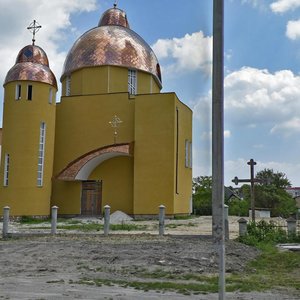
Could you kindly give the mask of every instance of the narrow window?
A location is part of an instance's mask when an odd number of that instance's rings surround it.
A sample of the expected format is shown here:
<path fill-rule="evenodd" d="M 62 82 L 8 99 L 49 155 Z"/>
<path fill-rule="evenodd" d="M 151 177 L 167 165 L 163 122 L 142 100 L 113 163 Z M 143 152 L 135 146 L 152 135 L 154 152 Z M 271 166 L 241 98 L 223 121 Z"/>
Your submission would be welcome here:
<path fill-rule="evenodd" d="M 51 88 L 49 88 L 49 96 L 48 103 L 51 104 L 52 104 L 53 96 L 53 89 Z"/>
<path fill-rule="evenodd" d="M 16 100 L 20 100 L 21 98 L 21 84 L 17 84 L 16 87 L 15 94 L 15 98 Z"/>
<path fill-rule="evenodd" d="M 32 89 L 33 89 L 32 85 L 28 85 L 27 88 L 27 100 L 32 100 Z"/>
<path fill-rule="evenodd" d="M 137 81 L 137 77 L 136 70 L 133 70 L 129 69 L 128 72 L 128 90 L 129 94 L 135 95 L 136 93 Z"/>
<path fill-rule="evenodd" d="M 193 154 L 192 147 L 192 142 L 190 142 L 189 145 L 189 167 L 192 168 L 193 159 L 193 155 L 191 154 Z"/>
<path fill-rule="evenodd" d="M 66 96 L 70 96 L 71 92 L 71 78 L 69 75 L 66 79 Z"/>
<path fill-rule="evenodd" d="M 39 149 L 38 160 L 38 167 L 37 182 L 37 186 L 42 186 L 43 184 L 43 179 L 44 161 L 45 146 L 46 128 L 46 124 L 43 122 L 41 122 L 40 127 Z"/>
<path fill-rule="evenodd" d="M 4 170 L 4 186 L 8 186 L 9 172 L 9 154 L 5 154 Z"/>
<path fill-rule="evenodd" d="M 187 140 L 185 140 L 185 167 L 188 168 L 189 166 L 189 141 Z"/>

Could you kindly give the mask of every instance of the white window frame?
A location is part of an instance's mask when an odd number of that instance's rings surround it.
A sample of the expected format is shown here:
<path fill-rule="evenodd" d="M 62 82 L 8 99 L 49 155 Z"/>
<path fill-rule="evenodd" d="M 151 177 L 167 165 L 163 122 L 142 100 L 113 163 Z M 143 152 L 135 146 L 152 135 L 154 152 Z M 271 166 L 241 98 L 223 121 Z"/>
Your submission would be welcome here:
<path fill-rule="evenodd" d="M 45 122 L 41 122 L 40 125 L 40 134 L 39 141 L 38 158 L 38 162 L 37 181 L 37 186 L 41 187 L 42 185 L 43 187 L 43 181 L 44 163 L 45 149 L 46 131 L 46 124 Z"/>
<path fill-rule="evenodd" d="M 16 100 L 20 100 L 21 98 L 21 84 L 16 84 L 15 97 Z"/>
<path fill-rule="evenodd" d="M 189 142 L 186 138 L 185 143 L 185 167 L 188 168 L 189 166 Z"/>
<path fill-rule="evenodd" d="M 68 76 L 66 78 L 66 90 L 65 94 L 66 96 L 70 96 L 71 94 L 71 78 L 72 77 Z"/>
<path fill-rule="evenodd" d="M 52 104 L 53 100 L 53 89 L 51 86 L 49 89 L 49 94 L 48 103 L 51 104 Z"/>
<path fill-rule="evenodd" d="M 134 95 L 136 95 L 137 91 L 137 71 L 132 69 L 128 69 L 128 90 L 129 94 Z"/>
<path fill-rule="evenodd" d="M 8 186 L 9 180 L 9 167 L 10 157 L 8 153 L 5 154 L 4 167 L 4 183 L 3 181 L 4 186 Z"/>
<path fill-rule="evenodd" d="M 192 143 L 190 140 L 189 147 L 189 168 L 192 168 L 193 160 L 193 154 Z"/>

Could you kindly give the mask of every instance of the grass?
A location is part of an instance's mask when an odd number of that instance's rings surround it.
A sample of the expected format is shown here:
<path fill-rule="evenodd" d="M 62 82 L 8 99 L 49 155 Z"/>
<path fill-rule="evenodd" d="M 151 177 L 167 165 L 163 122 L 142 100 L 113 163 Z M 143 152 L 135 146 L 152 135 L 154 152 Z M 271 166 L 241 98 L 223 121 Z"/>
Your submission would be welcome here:
<path fill-rule="evenodd" d="M 57 228 L 57 229 L 68 230 L 74 230 L 86 232 L 93 231 L 99 231 L 104 229 L 104 226 L 102 224 L 94 223 L 82 223 L 81 221 L 75 220 L 64 220 L 62 224 L 58 223 Z M 110 224 L 110 230 L 113 231 L 130 231 L 141 230 L 145 230 L 147 229 L 147 225 L 125 224 Z M 45 229 L 50 228 L 50 224 L 46 224 L 45 226 L 38 226 L 32 227 L 29 229 Z M 45 223 L 45 221 L 41 222 L 33 222 L 31 221 L 25 224 L 40 224 Z"/>
<path fill-rule="evenodd" d="M 247 265 L 244 272 L 230 274 L 226 274 L 226 292 L 232 292 L 236 291 L 245 292 L 251 292 L 255 291 L 260 292 L 275 290 L 283 292 L 289 291 L 300 294 L 300 257 L 299 253 L 287 251 L 280 252 L 271 242 L 265 243 L 261 242 L 256 246 L 261 249 L 261 255 L 256 259 Z M 85 278 L 76 283 L 95 285 L 99 286 L 104 285 L 118 285 L 124 287 L 130 287 L 141 290 L 147 291 L 151 290 L 164 292 L 165 291 L 172 291 L 186 295 L 195 294 L 216 293 L 218 290 L 218 277 L 214 275 L 208 275 L 192 273 L 171 273 L 168 269 L 160 268 L 150 271 L 144 268 L 138 268 L 133 278 L 133 273 L 131 268 L 125 268 L 119 271 L 106 269 L 95 269 L 95 272 L 100 271 L 108 274 L 112 273 L 119 274 L 121 278 L 127 278 L 123 280 L 96 278 Z"/>

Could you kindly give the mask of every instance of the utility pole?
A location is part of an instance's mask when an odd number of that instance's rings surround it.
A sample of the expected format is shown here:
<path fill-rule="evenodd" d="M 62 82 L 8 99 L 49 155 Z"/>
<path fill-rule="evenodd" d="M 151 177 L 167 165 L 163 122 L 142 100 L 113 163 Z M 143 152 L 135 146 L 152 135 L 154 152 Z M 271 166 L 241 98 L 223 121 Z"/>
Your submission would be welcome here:
<path fill-rule="evenodd" d="M 213 181 L 212 188 L 212 231 L 215 245 L 219 260 L 219 300 L 225 300 L 225 231 L 224 208 L 224 0 L 213 0 L 213 72 L 212 95 L 212 177 Z"/>

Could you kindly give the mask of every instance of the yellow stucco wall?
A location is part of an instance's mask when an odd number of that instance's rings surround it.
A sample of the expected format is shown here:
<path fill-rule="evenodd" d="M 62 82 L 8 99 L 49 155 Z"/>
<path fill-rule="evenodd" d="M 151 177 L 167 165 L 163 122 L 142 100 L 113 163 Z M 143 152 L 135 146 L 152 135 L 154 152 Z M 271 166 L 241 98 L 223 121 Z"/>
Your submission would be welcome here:
<path fill-rule="evenodd" d="M 100 67 L 90 67 L 77 70 L 71 74 L 71 96 L 82 95 L 104 94 L 109 93 L 120 93 L 128 91 L 128 69 L 123 67 L 113 66 L 102 66 Z M 149 73 L 137 70 L 137 94 L 155 93 L 159 93 L 160 89 L 161 89 L 153 75 Z M 66 78 L 64 78 L 62 82 L 62 95 L 66 96 Z"/>
<path fill-rule="evenodd" d="M 118 129 L 117 143 L 127 143 L 133 141 L 134 133 L 134 101 L 128 98 L 128 93 L 121 93 L 119 94 L 95 95 L 75 97 L 63 97 L 61 103 L 57 105 L 57 116 L 55 144 L 54 176 L 58 175 L 69 163 L 90 151 L 109 145 L 114 144 L 114 130 L 109 123 L 116 114 L 122 121 Z M 80 214 L 81 193 L 76 185 L 76 191 L 67 191 L 67 189 L 73 189 L 72 185 L 59 184 L 55 179 L 53 186 L 52 204 L 56 203 L 61 209 L 60 213 L 65 214 L 71 204 L 72 209 L 72 213 Z M 122 190 L 115 189 L 113 199 L 132 198 L 132 195 L 126 196 Z M 102 168 L 106 169 L 105 164 L 95 170 L 93 174 L 103 174 Z M 112 178 L 117 176 L 112 168 L 105 178 Z M 104 200 L 110 198 L 105 196 L 106 188 L 110 185 L 106 184 L 103 191 Z M 128 211 L 133 210 L 129 204 L 126 210 Z M 113 206 L 118 200 L 110 200 Z M 116 160 L 111 160 L 110 164 L 114 164 Z M 125 173 L 125 169 L 120 169 Z"/>
<path fill-rule="evenodd" d="M 126 156 L 120 156 L 108 160 L 104 162 L 95 169 L 90 176 L 88 180 L 102 180 L 102 209 L 105 205 L 109 205 L 111 208 L 111 213 L 117 210 L 120 210 L 128 214 L 133 215 L 133 158 Z"/>
<path fill-rule="evenodd" d="M 153 95 L 145 95 L 136 97 L 135 118 L 135 148 L 134 155 L 135 159 L 134 174 L 134 214 L 158 214 L 158 206 L 162 204 L 166 206 L 166 214 L 173 214 L 174 192 L 174 148 L 175 136 L 174 119 L 175 101 L 174 94 L 157 94 Z"/>
<path fill-rule="evenodd" d="M 1 158 L 0 183 L 0 207 L 7 205 L 11 207 L 11 214 L 16 215 L 49 215 L 50 209 L 51 183 L 53 164 L 54 138 L 55 114 L 55 96 L 56 90 L 53 86 L 53 99 L 52 104 L 49 104 L 49 90 L 51 86 L 47 84 L 38 82 L 21 81 L 19 82 L 11 82 L 5 85 L 4 113 L 3 120 L 3 138 Z M 40 128 L 41 121 L 46 123 L 46 137 L 45 146 L 43 186 L 38 188 L 37 184 L 37 177 L 39 148 Z M 10 155 L 9 172 L 9 181 L 8 186 L 4 186 L 4 158 L 6 153 Z M 22 92 L 20 100 L 15 100 L 15 94 L 16 84 L 21 84 Z M 33 85 L 32 97 L 31 101 L 27 100 L 27 88 L 28 84 Z"/>
<path fill-rule="evenodd" d="M 178 130 L 179 128 L 178 137 L 178 179 L 178 187 L 176 195 L 175 193 L 174 210 L 174 214 L 182 214 L 191 213 L 190 208 L 192 193 L 192 169 L 190 165 L 190 161 L 193 157 L 190 157 L 190 148 L 192 145 L 192 114 L 191 110 L 176 97 L 176 107 L 178 110 L 178 118 L 179 123 Z M 186 153 L 185 144 L 187 140 L 189 145 L 187 154 Z M 188 157 L 188 164 L 186 167 L 186 154 Z"/>
<path fill-rule="evenodd" d="M 105 66 L 97 68 L 87 68 L 71 73 L 71 96 L 62 98 L 61 103 L 57 105 L 55 147 L 54 176 L 56 176 L 73 161 L 91 151 L 114 143 L 114 131 L 109 123 L 116 114 L 122 121 L 118 129 L 117 143 L 134 143 L 134 150 L 133 157 L 116 157 L 108 160 L 96 167 L 87 180 L 103 180 L 102 205 L 109 204 L 112 211 L 119 209 L 129 214 L 142 215 L 158 214 L 158 205 L 165 204 L 167 215 L 190 213 L 190 203 L 192 176 L 191 168 L 185 168 L 185 139 L 192 140 L 191 125 L 192 111 L 179 101 L 175 93 L 161 94 L 156 81 L 150 74 L 143 72 L 138 72 L 136 96 L 128 96 L 127 87 L 128 68 Z M 53 184 L 52 204 L 60 207 L 59 214 L 80 214 L 81 206 L 81 182 L 62 182 L 54 179 Z M 179 130 L 177 135 L 177 119 L 176 108 L 179 112 Z M 178 165 L 176 156 L 177 146 L 178 137 Z"/>

